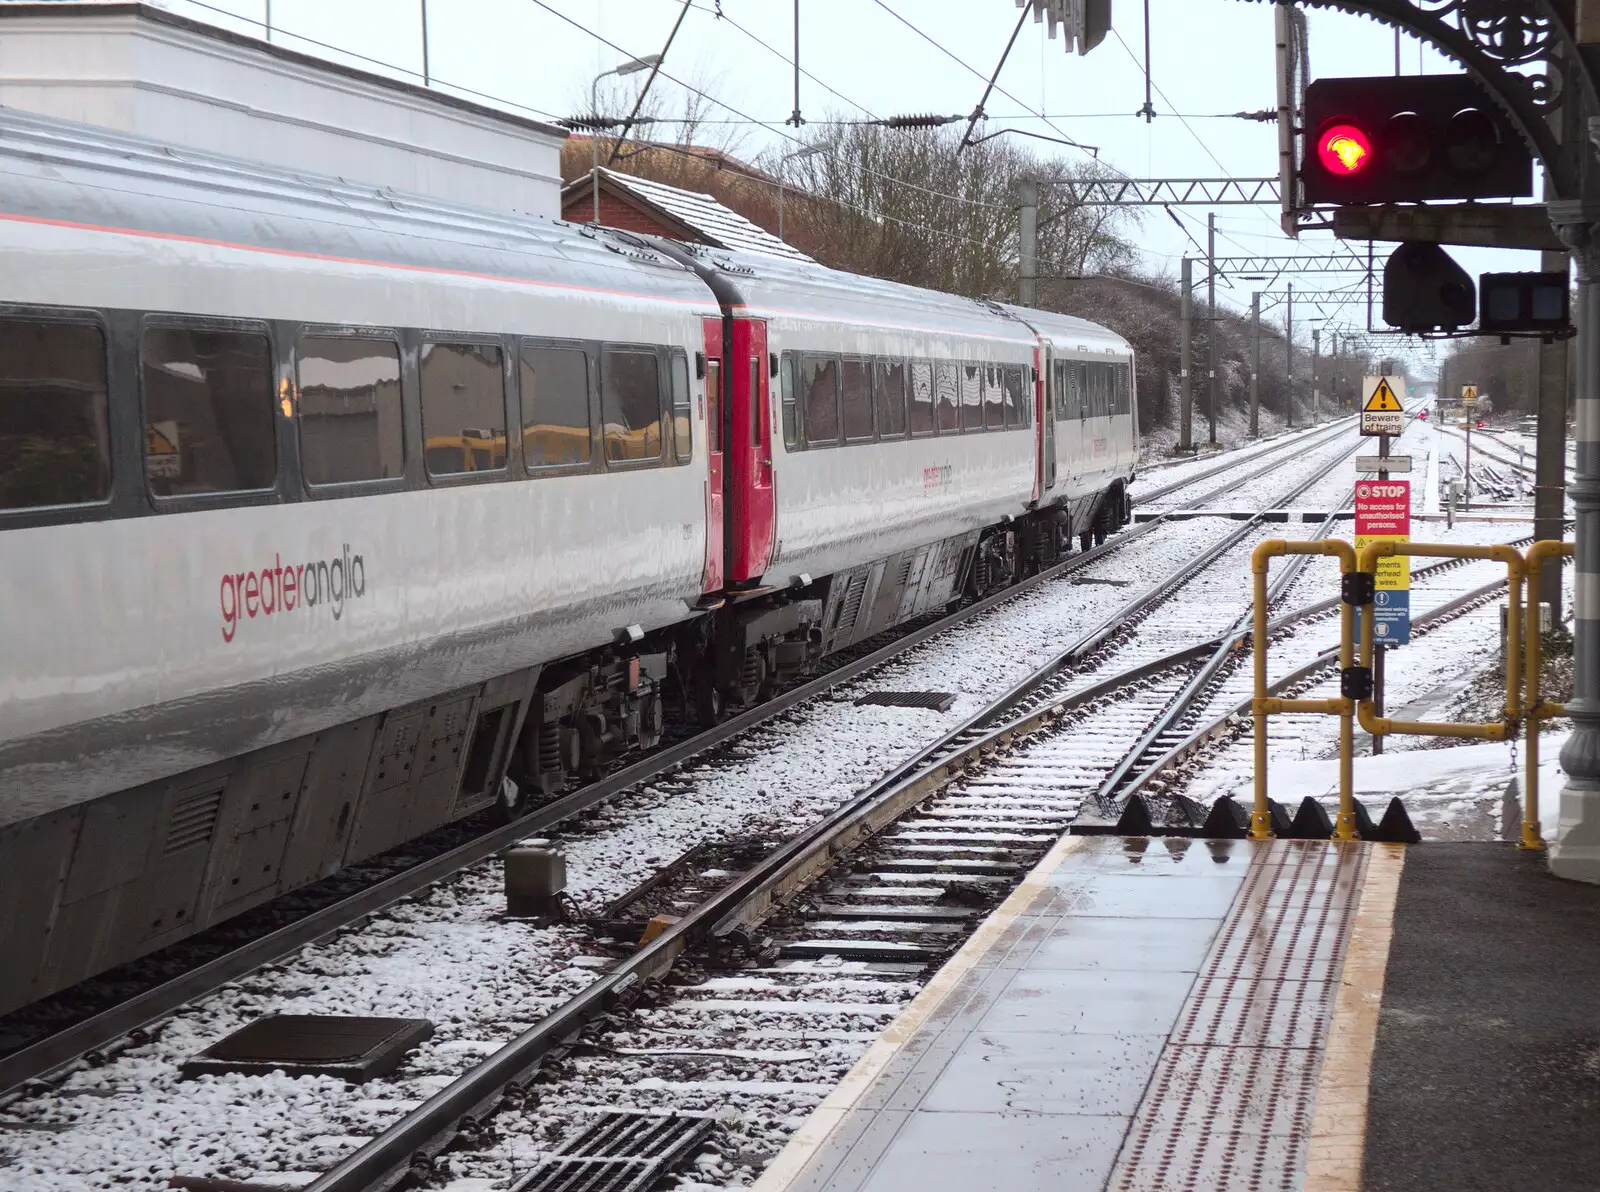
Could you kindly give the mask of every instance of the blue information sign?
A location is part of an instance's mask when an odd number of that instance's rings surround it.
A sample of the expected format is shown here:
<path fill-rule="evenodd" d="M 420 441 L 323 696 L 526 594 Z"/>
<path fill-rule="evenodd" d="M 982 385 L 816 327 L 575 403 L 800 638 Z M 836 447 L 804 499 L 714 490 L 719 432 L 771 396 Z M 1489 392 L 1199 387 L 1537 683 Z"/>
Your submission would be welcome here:
<path fill-rule="evenodd" d="M 1410 591 L 1379 590 L 1374 593 L 1373 607 L 1375 611 L 1374 645 L 1398 646 L 1410 644 Z M 1360 639 L 1362 609 L 1357 608 L 1355 626 L 1358 643 Z"/>

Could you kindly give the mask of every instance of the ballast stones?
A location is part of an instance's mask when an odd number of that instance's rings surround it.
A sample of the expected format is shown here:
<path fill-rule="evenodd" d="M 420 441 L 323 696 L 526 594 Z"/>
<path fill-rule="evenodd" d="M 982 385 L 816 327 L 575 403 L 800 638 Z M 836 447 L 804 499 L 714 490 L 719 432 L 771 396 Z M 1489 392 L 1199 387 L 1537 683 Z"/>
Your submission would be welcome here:
<path fill-rule="evenodd" d="M 189 1078 L 208 1073 L 268 1073 L 281 1070 L 289 1075 L 330 1075 L 358 1083 L 397 1069 L 408 1050 L 433 1034 L 432 1022 L 421 1019 L 316 1015 L 273 1015 L 255 1021 L 215 1043 L 182 1065 L 182 1076 Z"/>

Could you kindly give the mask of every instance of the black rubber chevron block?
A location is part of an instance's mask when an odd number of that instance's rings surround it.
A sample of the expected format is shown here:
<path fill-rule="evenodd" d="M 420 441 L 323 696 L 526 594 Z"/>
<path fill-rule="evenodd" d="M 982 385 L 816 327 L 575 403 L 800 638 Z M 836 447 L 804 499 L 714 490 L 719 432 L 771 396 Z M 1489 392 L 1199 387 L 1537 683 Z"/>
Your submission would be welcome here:
<path fill-rule="evenodd" d="M 1155 826 L 1149 805 L 1142 795 L 1134 794 L 1126 802 L 1115 828 L 1116 835 L 1125 836 L 1151 836 L 1160 834 Z"/>
<path fill-rule="evenodd" d="M 1419 843 L 1421 839 L 1420 834 L 1413 824 L 1400 798 L 1396 796 L 1391 799 L 1373 835 L 1365 838 L 1378 841 L 1411 844 Z"/>
<path fill-rule="evenodd" d="M 1222 796 L 1215 801 L 1201 828 L 1201 836 L 1210 839 L 1243 839 L 1249 836 L 1250 814 L 1232 796 Z"/>
<path fill-rule="evenodd" d="M 1328 813 L 1319 801 L 1307 795 L 1302 801 L 1291 823 L 1287 837 L 1300 839 L 1326 840 L 1331 838 L 1334 826 Z"/>

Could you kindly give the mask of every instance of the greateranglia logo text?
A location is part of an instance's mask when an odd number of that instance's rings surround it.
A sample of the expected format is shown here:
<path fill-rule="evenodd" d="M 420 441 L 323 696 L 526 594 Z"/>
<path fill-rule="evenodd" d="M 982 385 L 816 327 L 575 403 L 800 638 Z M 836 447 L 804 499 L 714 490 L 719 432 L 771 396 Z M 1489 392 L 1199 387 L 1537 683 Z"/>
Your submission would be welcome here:
<path fill-rule="evenodd" d="M 222 638 L 227 642 L 233 641 L 241 621 L 326 607 L 335 621 L 341 619 L 346 601 L 361 598 L 365 590 L 364 562 L 361 554 L 352 554 L 348 544 L 344 544 L 341 556 L 332 559 L 285 565 L 275 552 L 272 565 L 256 570 L 222 575 L 219 592 Z"/>

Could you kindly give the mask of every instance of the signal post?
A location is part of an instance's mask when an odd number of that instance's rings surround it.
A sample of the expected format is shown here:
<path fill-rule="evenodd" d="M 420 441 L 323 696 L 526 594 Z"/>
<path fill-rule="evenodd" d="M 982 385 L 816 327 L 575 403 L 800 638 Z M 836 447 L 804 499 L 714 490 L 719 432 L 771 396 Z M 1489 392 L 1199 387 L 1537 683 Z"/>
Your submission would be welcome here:
<path fill-rule="evenodd" d="M 1296 237 L 1303 224 L 1331 225 L 1341 237 L 1403 241 L 1385 265 L 1383 318 L 1400 332 L 1536 337 L 1547 343 L 1577 334 L 1576 474 L 1570 490 L 1575 513 L 1574 693 L 1566 706 L 1575 727 L 1560 756 L 1568 778 L 1549 862 L 1559 876 L 1600 884 L 1600 159 L 1589 126 L 1600 126 L 1600 0 L 1523 0 L 1515 5 L 1438 3 L 1433 0 L 1324 0 L 1324 5 L 1371 18 L 1430 43 L 1463 68 L 1462 74 L 1305 80 L 1294 51 L 1291 8 L 1277 4 L 1279 60 L 1279 145 L 1285 232 Z M 1548 267 L 1537 273 L 1484 275 L 1477 286 L 1441 246 L 1449 243 L 1569 253 L 1576 274 L 1577 310 L 1568 312 L 1566 274 Z M 1542 384 L 1539 459 L 1560 461 L 1564 423 L 1556 386 Z M 1534 155 L 1544 167 L 1546 226 L 1533 207 L 1481 201 L 1532 198 Z M 1543 527 L 1554 523 L 1560 492 L 1547 476 L 1537 510 Z M 1291 106 L 1297 80 L 1304 83 L 1304 111 Z M 1479 200 L 1445 206 L 1439 200 Z"/>

